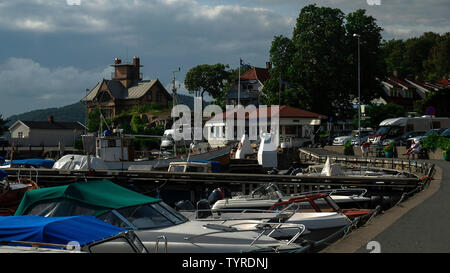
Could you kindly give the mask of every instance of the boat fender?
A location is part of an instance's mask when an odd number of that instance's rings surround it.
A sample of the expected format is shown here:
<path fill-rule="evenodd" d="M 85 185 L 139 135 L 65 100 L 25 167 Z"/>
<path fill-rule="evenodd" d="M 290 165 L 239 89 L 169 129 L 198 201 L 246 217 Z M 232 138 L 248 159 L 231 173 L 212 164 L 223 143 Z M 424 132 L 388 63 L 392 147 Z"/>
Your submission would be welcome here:
<path fill-rule="evenodd" d="M 383 196 L 382 199 L 381 206 L 383 210 L 386 210 L 392 207 L 393 203 L 392 205 L 392 198 L 389 196 Z"/>
<path fill-rule="evenodd" d="M 371 196 L 370 205 L 372 208 L 377 206 L 380 205 L 381 205 L 381 196 L 375 195 L 377 196 Z"/>
<path fill-rule="evenodd" d="M 182 201 L 178 201 L 175 205 L 175 207 L 177 211 L 193 211 L 195 210 L 195 206 L 193 205 L 191 201 L 187 200 L 180 200 Z"/>
<path fill-rule="evenodd" d="M 212 216 L 211 206 L 210 205 L 208 201 L 209 200 L 203 199 L 197 202 L 197 211 L 196 218 L 199 219 L 208 218 L 206 217 Z"/>

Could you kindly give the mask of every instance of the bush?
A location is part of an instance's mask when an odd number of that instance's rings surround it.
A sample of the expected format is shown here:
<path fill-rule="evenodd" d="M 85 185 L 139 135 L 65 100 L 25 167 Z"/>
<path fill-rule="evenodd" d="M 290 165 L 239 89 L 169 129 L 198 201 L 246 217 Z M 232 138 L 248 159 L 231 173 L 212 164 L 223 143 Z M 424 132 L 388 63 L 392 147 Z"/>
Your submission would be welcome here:
<path fill-rule="evenodd" d="M 436 134 L 431 134 L 423 139 L 423 147 L 432 151 L 434 151 L 438 148 L 440 148 L 446 151 L 450 150 L 450 139 Z"/>

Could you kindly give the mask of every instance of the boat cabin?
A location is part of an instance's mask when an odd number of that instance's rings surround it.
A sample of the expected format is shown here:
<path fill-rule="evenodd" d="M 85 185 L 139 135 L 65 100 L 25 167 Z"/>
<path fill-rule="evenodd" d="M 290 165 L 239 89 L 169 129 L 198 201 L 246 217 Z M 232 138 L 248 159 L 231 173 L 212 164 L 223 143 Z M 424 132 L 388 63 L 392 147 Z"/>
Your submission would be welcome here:
<path fill-rule="evenodd" d="M 220 163 L 216 161 L 190 161 L 188 162 L 171 162 L 169 165 L 168 172 L 196 172 L 205 173 L 220 172 Z"/>

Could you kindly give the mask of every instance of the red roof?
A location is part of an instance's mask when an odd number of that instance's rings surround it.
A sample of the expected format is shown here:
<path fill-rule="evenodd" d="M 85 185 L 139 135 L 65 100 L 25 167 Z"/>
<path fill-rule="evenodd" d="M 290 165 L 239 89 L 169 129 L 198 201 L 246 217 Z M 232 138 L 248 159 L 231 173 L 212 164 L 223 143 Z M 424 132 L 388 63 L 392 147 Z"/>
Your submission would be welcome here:
<path fill-rule="evenodd" d="M 319 118 L 323 119 L 328 117 L 327 116 L 320 114 L 315 113 L 301 109 L 289 106 L 279 106 L 279 117 L 282 118 Z M 267 107 L 265 111 L 261 111 L 261 108 L 257 108 L 256 113 L 257 111 L 257 117 L 261 118 L 262 117 L 269 117 L 277 114 L 275 108 L 273 110 L 274 112 L 272 113 L 272 107 Z M 210 119 L 219 118 L 233 117 L 233 114 L 235 118 L 237 118 L 237 114 L 236 110 L 232 110 L 234 111 L 229 111 L 224 113 L 220 116 L 215 116 Z M 255 115 L 254 111 L 250 113 L 246 112 L 245 115 L 245 120 Z"/>
<path fill-rule="evenodd" d="M 440 79 L 442 80 L 437 81 L 437 83 L 442 85 L 446 87 L 449 86 L 450 86 L 450 81 L 448 79 L 444 78 Z"/>
<path fill-rule="evenodd" d="M 413 88 L 415 87 L 405 81 L 402 80 L 396 77 L 392 76 L 390 77 L 389 77 L 388 81 L 390 81 L 400 85 L 404 86 L 408 88 Z"/>
<path fill-rule="evenodd" d="M 258 80 L 262 82 L 263 83 L 269 79 L 270 79 L 269 69 L 263 68 L 252 67 L 252 68 L 240 76 L 240 79 L 243 80 Z"/>

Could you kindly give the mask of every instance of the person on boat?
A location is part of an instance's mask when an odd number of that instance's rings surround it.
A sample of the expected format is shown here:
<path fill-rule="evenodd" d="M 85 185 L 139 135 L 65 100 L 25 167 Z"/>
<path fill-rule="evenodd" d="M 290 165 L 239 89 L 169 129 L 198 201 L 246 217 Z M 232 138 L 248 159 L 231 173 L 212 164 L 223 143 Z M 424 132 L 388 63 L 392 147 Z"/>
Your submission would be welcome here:
<path fill-rule="evenodd" d="M 361 145 L 362 156 L 364 156 L 368 157 L 370 145 L 370 142 L 367 141 L 365 142 Z"/>

